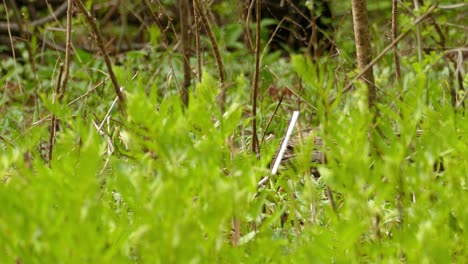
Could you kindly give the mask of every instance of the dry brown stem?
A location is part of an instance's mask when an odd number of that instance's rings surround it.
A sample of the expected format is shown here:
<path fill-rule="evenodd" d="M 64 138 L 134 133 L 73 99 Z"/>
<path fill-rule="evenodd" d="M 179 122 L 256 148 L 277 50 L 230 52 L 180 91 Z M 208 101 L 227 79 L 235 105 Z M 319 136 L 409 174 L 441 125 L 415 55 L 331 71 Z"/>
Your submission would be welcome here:
<path fill-rule="evenodd" d="M 124 113 L 125 99 L 124 95 L 121 91 L 116 77 L 113 71 L 111 62 L 108 54 L 106 48 L 105 50 L 104 41 L 102 35 L 101 35 L 94 18 L 93 18 L 84 5 L 81 0 L 76 0 L 75 2 L 77 6 L 81 12 L 85 17 L 88 24 L 90 25 L 92 30 L 95 35 L 98 46 L 104 58 L 105 63 L 109 73 L 109 76 L 113 85 L 114 90 L 117 95 L 120 109 L 122 113 Z"/>
<path fill-rule="evenodd" d="M 187 106 L 189 102 L 189 88 L 191 81 L 190 53 L 190 47 L 191 43 L 189 27 L 189 19 L 190 15 L 189 8 L 189 4 L 188 0 L 179 0 L 180 24 L 181 37 L 183 58 L 183 65 L 184 79 L 181 91 L 181 98 L 184 105 Z"/>
<path fill-rule="evenodd" d="M 9 19 L 8 10 L 5 0 L 3 0 L 3 2 L 6 14 L 7 24 L 7 29 L 10 43 L 11 47 L 12 55 L 15 62 L 16 62 L 16 56 L 15 50 L 14 43 L 10 27 L 10 23 Z M 18 86 L 21 93 L 23 93 L 22 87 L 20 82 L 19 77 L 17 73 L 16 67 L 16 63 L 15 64 L 15 76 L 17 80 Z"/>
<path fill-rule="evenodd" d="M 64 96 L 67 88 L 69 76 L 70 63 L 71 43 L 72 18 L 72 10 L 73 0 L 68 0 L 67 16 L 66 25 L 66 40 L 65 61 L 65 69 L 64 76 L 62 84 L 61 82 L 60 92 L 58 95 L 58 99 L 61 100 Z"/>
<path fill-rule="evenodd" d="M 225 106 L 226 94 L 226 90 L 227 86 L 225 84 L 225 79 L 224 68 L 220 51 L 213 32 L 206 9 L 200 0 L 193 0 L 196 6 L 202 22 L 209 38 L 213 49 L 215 58 L 216 60 L 221 90 L 218 96 L 218 102 L 220 106 L 221 112 L 224 112 Z"/>
<path fill-rule="evenodd" d="M 25 26 L 28 27 L 37 27 L 45 24 L 54 20 L 59 17 L 60 17 L 64 14 L 67 9 L 68 4 L 66 0 L 62 5 L 57 8 L 53 13 L 48 16 L 33 21 L 26 24 Z M 8 31 L 9 30 L 13 32 L 17 32 L 21 31 L 22 24 L 18 23 L 11 23 L 7 21 L 7 23 L 0 22 L 0 32 Z"/>
<path fill-rule="evenodd" d="M 393 41 L 397 38 L 398 34 L 398 1 L 396 0 L 392 0 L 392 26 L 391 24 L 392 30 L 392 41 Z M 393 56 L 395 67 L 395 77 L 398 83 L 401 79 L 401 67 L 400 58 L 399 56 L 397 44 L 395 44 L 393 48 Z"/>
<path fill-rule="evenodd" d="M 51 164 L 53 156 L 53 152 L 55 140 L 57 121 L 57 119 L 55 113 L 52 113 L 51 119 L 49 139 L 49 143 L 48 162 L 49 166 L 53 165 Z M 56 84 L 56 86 L 52 96 L 52 107 L 54 107 L 56 103 L 58 95 L 60 94 L 60 88 L 62 80 L 64 64 L 60 63 L 59 68 L 58 78 Z"/>
<path fill-rule="evenodd" d="M 86 92 L 80 96 L 69 102 L 66 106 L 70 106 L 74 104 L 82 99 L 87 97 L 87 96 L 93 92 L 102 85 L 109 79 L 107 78 L 103 80 L 102 80 L 91 89 Z M 34 122 L 32 127 L 39 125 L 46 121 L 47 119 L 51 118 L 51 116 L 50 114 L 46 116 L 35 122 Z"/>
<path fill-rule="evenodd" d="M 257 103 L 259 79 L 260 67 L 260 41 L 261 19 L 261 0 L 256 0 L 256 26 L 255 49 L 255 65 L 252 90 L 252 144 L 252 151 L 258 155 L 260 150 L 259 145 L 257 133 Z"/>
<path fill-rule="evenodd" d="M 197 67 L 197 73 L 198 81 L 201 82 L 202 74 L 202 63 L 200 35 L 200 20 L 198 12 L 196 5 L 193 5 L 194 20 L 195 26 L 195 43 L 196 47 Z"/>

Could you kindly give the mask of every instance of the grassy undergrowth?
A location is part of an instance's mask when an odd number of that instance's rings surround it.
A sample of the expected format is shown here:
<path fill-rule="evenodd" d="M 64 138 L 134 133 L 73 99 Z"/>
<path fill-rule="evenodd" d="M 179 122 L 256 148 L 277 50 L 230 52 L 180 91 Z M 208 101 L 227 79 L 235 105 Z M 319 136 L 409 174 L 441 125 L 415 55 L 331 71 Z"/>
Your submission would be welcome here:
<path fill-rule="evenodd" d="M 207 72 L 191 96 L 189 108 L 184 109 L 177 94 L 160 97 L 157 85 L 149 90 L 142 75 L 127 81 L 127 114 L 122 118 L 115 109 L 99 134 L 93 121 L 110 107 L 111 100 L 102 103 L 106 107 L 92 109 L 86 106 L 52 108 L 64 127 L 58 132 L 52 160 L 49 164 L 42 159 L 37 147 L 49 134 L 47 125 L 38 125 L 24 130 L 14 141 L 2 141 L 0 199 L 2 206 L 0 222 L 1 262 L 10 263 L 20 259 L 26 263 L 116 263 L 177 262 L 181 263 L 248 262 L 297 262 L 310 261 L 327 263 L 358 262 L 462 262 L 466 260 L 467 186 L 467 121 L 444 100 L 438 77 L 426 74 L 430 66 L 413 64 L 400 90 L 388 90 L 389 96 L 402 92 L 404 101 L 391 100 L 378 104 L 378 131 L 368 129 L 374 117 L 367 111 L 365 90 L 359 89 L 347 98 L 344 104 L 320 105 L 319 115 L 307 122 L 308 110 L 303 111 L 301 122 L 303 128 L 311 126 L 315 119 L 321 124 L 312 133 L 304 136 L 292 166 L 287 166 L 264 187 L 257 189 L 257 181 L 268 173 L 268 166 L 278 146 L 279 138 L 263 144 L 260 160 L 249 152 L 249 122 L 241 113 L 245 108 L 245 78 L 241 74 L 231 89 L 238 94 L 232 96 L 226 112 L 221 114 L 216 103 L 217 83 Z M 326 69 L 315 75 L 303 57 L 293 57 L 293 67 L 304 80 L 305 97 L 315 100 L 324 93 L 316 90 L 317 85 L 332 80 Z M 316 135 L 323 138 L 328 164 L 311 164 L 311 155 Z M 282 137 L 290 114 L 286 104 L 274 120 L 271 131 Z M 240 245 L 234 248 L 230 242 L 233 218 L 241 221 Z M 317 166 L 322 177 L 314 178 L 310 173 L 312 166 Z M 335 210 L 331 205 L 325 186 L 332 190 Z M 443 160 L 443 172 L 433 166 Z M 272 114 L 271 110 L 263 110 L 264 119 Z M 98 95 L 93 95 L 87 103 L 97 100 Z M 275 103 L 264 101 L 265 109 Z"/>

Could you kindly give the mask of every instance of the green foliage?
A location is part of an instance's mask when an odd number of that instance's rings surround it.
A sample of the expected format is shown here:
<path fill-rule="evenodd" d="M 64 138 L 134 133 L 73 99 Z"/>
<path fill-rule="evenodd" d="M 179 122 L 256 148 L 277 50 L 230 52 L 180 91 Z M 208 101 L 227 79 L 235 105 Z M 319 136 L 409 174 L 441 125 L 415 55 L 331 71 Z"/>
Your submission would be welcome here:
<path fill-rule="evenodd" d="M 375 113 L 368 110 L 366 86 L 357 82 L 352 92 L 343 93 L 343 86 L 356 74 L 349 60 L 353 51 L 345 34 L 337 33 L 337 43 L 341 43 L 342 53 L 335 58 L 308 58 L 297 54 L 285 59 L 280 52 L 269 52 L 267 48 L 261 52 L 260 95 L 258 112 L 259 138 L 265 135 L 260 157 L 251 153 L 251 81 L 254 57 L 241 43 L 242 25 L 232 23 L 214 31 L 223 53 L 228 89 L 226 111 L 221 114 L 216 98 L 220 91 L 214 57 L 206 52 L 201 81 L 191 83 L 188 107 L 183 106 L 179 97 L 182 77 L 182 56 L 173 50 L 159 51 L 155 48 L 129 52 L 114 57 L 114 70 L 127 98 L 125 115 L 110 107 L 115 97 L 102 60 L 83 50 L 75 49 L 67 93 L 63 100 L 52 104 L 52 91 L 56 84 L 60 59 L 55 52 L 29 54 L 21 44 L 17 60 L 2 59 L 0 82 L 4 96 L 0 102 L 0 263 L 344 263 L 465 263 L 467 258 L 467 236 L 468 124 L 462 107 L 455 109 L 450 100 L 452 66 L 443 63 L 443 53 L 427 53 L 420 61 L 415 54 L 402 58 L 402 82 L 393 82 L 394 65 L 391 56 L 386 56 L 374 67 L 379 99 Z M 269 169 L 287 126 L 292 110 L 298 108 L 301 112 L 294 151 L 295 157 L 282 165 L 278 175 L 269 175 Z M 270 85 L 293 90 L 304 100 L 299 105 L 296 97 L 286 97 L 275 113 L 278 101 L 267 93 Z M 48 114 L 55 114 L 59 124 L 50 163 L 48 159 L 50 132 Z M 159 28 L 149 27 L 149 42 L 154 46 L 161 42 L 163 33 Z M 216 5 L 221 16 L 230 16 L 230 2 Z M 325 154 L 325 163 L 312 162 L 311 157 L 317 150 Z M 267 175 L 271 176 L 264 186 L 258 187 L 258 180 Z M 36 61 L 36 72 L 32 71 L 29 55 Z M 238 230 L 240 237 L 237 246 L 231 243 Z M 374 43 L 380 50 L 386 41 L 381 40 Z M 372 3 L 371 10 L 380 10 L 379 4 Z M 202 44 L 209 46 L 208 40 L 202 35 Z M 80 96 L 84 96 L 74 104 L 67 103 Z M 262 29 L 273 21 L 263 20 Z M 435 33 L 425 30 L 422 38 Z M 240 222 L 239 229 L 234 228 L 233 222 Z M 324 145 L 315 144 L 319 137 Z M 317 170 L 321 177 L 312 175 Z"/>

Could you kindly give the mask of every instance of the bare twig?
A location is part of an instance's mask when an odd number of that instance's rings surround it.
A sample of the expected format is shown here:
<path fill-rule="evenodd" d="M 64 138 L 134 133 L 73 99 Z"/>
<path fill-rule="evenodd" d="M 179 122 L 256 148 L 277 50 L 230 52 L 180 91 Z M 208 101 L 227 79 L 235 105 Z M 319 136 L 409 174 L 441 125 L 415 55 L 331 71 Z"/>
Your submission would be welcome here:
<path fill-rule="evenodd" d="M 12 35 L 10 27 L 9 28 L 10 23 L 9 19 L 8 10 L 5 0 L 3 0 L 3 2 L 6 14 L 7 24 L 7 29 L 11 47 L 12 55 L 15 62 L 14 66 L 15 68 L 15 76 L 17 80 L 17 83 L 21 93 L 23 93 L 23 92 L 20 80 L 19 79 L 17 68 L 16 60 L 16 56 L 14 44 Z"/>
<path fill-rule="evenodd" d="M 464 59 L 462 49 L 458 51 L 457 65 L 455 71 L 456 78 L 459 88 L 458 86 L 459 91 L 464 91 L 464 96 L 458 100 L 458 95 L 456 98 L 457 103 L 455 107 L 456 110 L 462 106 L 465 106 L 464 102 L 465 102 L 468 93 L 466 91 L 463 84 L 463 77 L 465 74 L 464 68 L 463 67 L 463 63 Z"/>
<path fill-rule="evenodd" d="M 194 6 L 193 4 L 194 21 L 195 27 L 195 43 L 196 47 L 197 67 L 197 73 L 198 81 L 201 82 L 202 74 L 202 62 L 201 51 L 200 32 L 200 20 L 198 11 L 195 4 Z"/>
<path fill-rule="evenodd" d="M 220 51 L 213 32 L 206 9 L 203 5 L 200 0 L 193 0 L 196 6 L 202 22 L 205 28 L 207 34 L 210 40 L 214 53 L 215 58 L 216 60 L 221 90 L 220 94 L 218 96 L 218 102 L 220 106 L 221 112 L 224 112 L 227 86 L 225 84 L 225 79 L 224 68 Z"/>
<path fill-rule="evenodd" d="M 271 124 L 274 117 L 275 117 L 278 110 L 281 105 L 284 98 L 284 96 L 281 96 L 274 110 L 274 111 L 269 119 L 265 128 L 263 132 L 260 144 L 263 144 L 264 142 L 265 137 L 269 127 L 270 127 Z"/>
<path fill-rule="evenodd" d="M 439 8 L 442 9 L 456 9 L 466 7 L 468 6 L 468 3 L 456 3 L 458 4 L 453 4 L 439 5 Z"/>
<path fill-rule="evenodd" d="M 62 5 L 57 8 L 52 14 L 43 18 L 30 22 L 25 25 L 27 27 L 37 27 L 45 24 L 56 19 L 57 17 L 61 17 L 65 12 L 67 9 L 68 3 L 66 0 Z M 7 23 L 4 23 L 0 22 L 0 32 L 7 31 L 9 30 L 13 32 L 19 32 L 21 29 L 21 24 L 17 23 L 9 23 L 7 20 Z"/>
<path fill-rule="evenodd" d="M 102 133 L 102 128 L 106 120 L 108 120 L 113 109 L 118 100 L 118 97 L 116 97 L 109 108 L 106 114 L 102 120 L 101 124 L 97 127 L 98 133 Z M 123 87 L 121 90 L 123 91 Z"/>
<path fill-rule="evenodd" d="M 18 26 L 18 30 L 20 33 L 20 35 L 25 35 L 23 34 L 24 32 L 23 25 L 23 21 L 21 17 L 20 12 L 17 5 L 15 1 L 11 0 L 9 0 L 10 6 L 12 7 L 13 11 L 14 19 L 15 17 Z M 12 24 L 15 24 L 11 22 L 9 22 Z M 10 27 L 12 26 L 11 24 Z M 6 11 L 8 11 L 7 9 Z"/>
<path fill-rule="evenodd" d="M 311 55 L 311 50 L 313 47 L 313 56 L 311 56 L 313 61 L 315 62 L 315 61 L 318 57 L 319 54 L 318 49 L 317 29 L 318 28 L 314 9 L 313 8 L 310 12 L 312 17 L 311 22 L 309 23 L 311 27 L 311 34 L 305 54 L 310 56 Z M 301 14 L 302 12 L 296 8 L 295 9 Z M 288 0 L 289 3 L 290 0 Z M 318 63 L 317 66 L 318 68 Z"/>
<path fill-rule="evenodd" d="M 439 8 L 442 9 L 453 9 L 462 8 L 468 6 L 468 3 L 456 3 L 458 4 L 444 5 L 440 5 Z"/>
<path fill-rule="evenodd" d="M 167 51 L 171 52 L 176 50 L 177 45 L 172 49 L 170 49 L 170 42 L 166 34 L 167 30 L 171 29 L 173 32 L 177 43 L 178 41 L 178 35 L 174 28 L 172 24 L 172 18 L 168 15 L 167 11 L 164 6 L 159 0 L 153 1 L 143 0 L 144 5 L 150 12 L 155 22 L 158 26 L 162 30 L 161 35 L 164 45 L 163 46 L 163 51 Z M 166 27 L 163 26 L 160 20 L 160 15 L 163 14 L 167 17 L 169 21 Z M 156 2 L 158 6 L 158 14 L 155 13 L 152 8 L 150 4 Z M 156 70 L 151 77 L 149 82 L 153 82 L 157 75 L 158 77 L 159 70 Z M 175 71 L 173 65 L 172 60 L 170 60 L 169 65 L 171 71 L 171 75 Z M 180 87 L 178 80 L 175 78 L 176 87 Z"/>
<path fill-rule="evenodd" d="M 37 104 L 38 97 L 38 93 L 37 93 L 39 84 L 42 88 L 42 82 L 40 82 L 37 73 L 36 69 L 35 58 L 29 37 L 30 37 L 28 28 L 24 28 L 25 23 L 21 16 L 20 11 L 16 3 L 17 2 L 13 0 L 9 0 L 10 4 L 13 8 L 15 18 L 17 22 L 19 34 L 24 39 L 23 43 L 24 42 L 29 54 L 28 58 L 31 65 L 31 70 L 33 74 L 35 80 L 34 89 L 34 98 L 36 109 L 38 106 L 38 102 Z"/>
<path fill-rule="evenodd" d="M 11 142 L 6 138 L 0 135 L 0 140 L 1 140 L 8 144 L 9 146 L 14 147 L 15 147 L 12 142 Z"/>
<path fill-rule="evenodd" d="M 98 88 L 108 80 L 108 77 L 100 82 L 91 89 L 86 92 L 82 95 L 69 102 L 66 106 L 70 106 L 74 104 L 87 96 Z M 33 123 L 33 127 L 41 124 L 45 121 L 51 117 L 51 115 L 50 114 Z"/>
<path fill-rule="evenodd" d="M 55 140 L 57 121 L 55 113 L 52 113 L 50 128 L 49 143 L 48 163 L 50 168 L 53 156 L 53 152 Z M 60 88 L 62 80 L 63 71 L 64 65 L 60 62 L 59 69 L 58 78 L 56 84 L 55 91 L 53 92 L 52 99 L 52 107 L 54 107 L 58 97 L 60 93 Z M 54 108 L 53 111 L 55 110 Z"/>
<path fill-rule="evenodd" d="M 261 0 L 256 0 L 256 27 L 255 50 L 255 65 L 252 89 L 252 144 L 251 142 L 252 147 L 252 151 L 258 155 L 260 151 L 259 146 L 257 131 L 257 106 L 258 88 L 260 69 L 260 41 L 261 19 Z"/>
<path fill-rule="evenodd" d="M 142 1 L 146 8 L 149 10 L 153 17 L 155 21 L 159 28 L 163 29 L 163 27 L 158 17 L 155 13 L 151 7 L 151 6 L 148 0 L 144 0 Z M 166 36 L 165 32 L 166 31 L 162 32 L 161 36 L 163 40 L 166 45 L 166 49 L 169 45 L 169 41 Z"/>
<path fill-rule="evenodd" d="M 336 214 L 337 211 L 336 204 L 334 200 L 333 193 L 330 187 L 328 186 L 326 186 L 326 193 L 328 200 L 329 198 L 330 204 L 330 205 L 332 209 Z"/>
<path fill-rule="evenodd" d="M 245 23 L 245 27 L 244 32 L 245 30 L 247 40 L 251 51 L 254 50 L 253 44 L 251 31 L 250 28 L 250 18 L 255 1 L 249 1 L 251 2 L 247 10 L 247 14 Z"/>
<path fill-rule="evenodd" d="M 392 41 L 393 41 L 397 38 L 398 34 L 398 1 L 396 0 L 392 0 Z M 393 56 L 395 67 L 395 77 L 398 82 L 401 80 L 401 71 L 400 58 L 398 52 L 398 44 L 395 44 L 393 48 Z"/>
<path fill-rule="evenodd" d="M 91 28 L 96 37 L 97 43 L 100 50 L 104 58 L 105 63 L 108 70 L 111 81 L 113 85 L 114 90 L 117 95 L 119 102 L 120 109 L 123 114 L 124 110 L 125 102 L 125 98 L 123 94 L 120 89 L 117 79 L 113 71 L 111 62 L 106 49 L 105 49 L 102 35 L 101 35 L 94 19 L 91 15 L 87 10 L 85 6 L 81 0 L 76 0 L 75 2 L 77 6 L 85 17 Z"/>
<path fill-rule="evenodd" d="M 65 62 L 65 69 L 63 81 L 61 84 L 60 90 L 60 94 L 58 94 L 58 99 L 60 100 L 64 97 L 67 87 L 69 75 L 70 63 L 71 41 L 72 19 L 72 8 L 73 0 L 67 0 L 68 2 L 67 14 L 66 29 L 66 41 Z"/>
<path fill-rule="evenodd" d="M 267 69 L 269 73 L 270 74 L 276 78 L 282 85 L 288 89 L 290 93 L 292 93 L 297 99 L 301 101 L 301 103 L 304 103 L 309 107 L 317 111 L 318 111 L 317 107 L 314 106 L 303 98 L 301 95 L 296 92 L 291 88 L 289 88 L 287 84 L 274 72 L 266 65 L 265 64 L 265 69 Z"/>
<path fill-rule="evenodd" d="M 317 31 L 314 33 L 320 32 L 323 36 L 328 41 L 334 45 L 335 41 L 332 38 L 331 39 L 327 31 L 321 28 L 316 25 L 316 21 L 317 17 L 316 18 L 314 13 L 313 15 L 312 13 L 313 17 L 310 16 L 301 11 L 301 9 L 294 2 L 296 1 L 288 0 L 282 0 L 282 2 L 287 2 L 288 6 L 292 8 L 295 12 L 297 12 L 301 19 L 305 19 L 307 21 L 308 25 L 306 29 L 311 29 Z M 304 30 L 305 30 L 303 26 L 297 22 L 296 22 L 298 18 L 296 17 L 292 19 L 288 17 L 283 17 L 282 21 L 287 21 L 295 25 Z M 315 12 L 315 6 L 312 11 L 313 12 Z M 315 30 L 314 27 L 314 22 L 315 24 Z M 290 30 L 292 29 L 287 29 Z"/>
<path fill-rule="evenodd" d="M 248 35 L 250 31 L 250 30 L 248 26 L 246 18 L 248 14 L 247 13 L 250 1 L 240 0 L 236 0 L 237 18 L 239 22 L 242 26 L 242 35 L 241 35 L 245 48 L 249 48 Z M 250 2 L 254 3 L 254 0 Z"/>
<path fill-rule="evenodd" d="M 181 91 L 181 97 L 183 104 L 187 106 L 189 102 L 189 88 L 191 81 L 190 53 L 190 42 L 189 19 L 190 14 L 189 9 L 189 0 L 179 0 L 179 8 L 181 39 L 182 45 L 183 61 L 183 65 L 184 79 Z"/>

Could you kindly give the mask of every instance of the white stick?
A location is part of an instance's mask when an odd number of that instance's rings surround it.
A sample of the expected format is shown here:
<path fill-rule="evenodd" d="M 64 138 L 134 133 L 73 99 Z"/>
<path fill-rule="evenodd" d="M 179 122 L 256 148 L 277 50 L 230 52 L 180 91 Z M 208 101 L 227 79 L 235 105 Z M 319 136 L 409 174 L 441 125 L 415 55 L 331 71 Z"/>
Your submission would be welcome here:
<path fill-rule="evenodd" d="M 287 145 L 290 138 L 299 115 L 299 111 L 294 111 L 286 134 L 284 138 L 279 152 L 275 160 L 274 165 L 271 171 L 271 175 L 275 175 L 277 172 L 285 151 L 286 151 Z M 264 184 L 269 178 L 270 177 L 266 176 L 262 178 L 258 184 L 258 186 L 260 186 Z"/>
<path fill-rule="evenodd" d="M 118 97 L 116 97 L 110 107 L 108 111 L 103 119 L 101 123 L 97 129 L 98 129 L 98 133 L 99 133 L 103 132 L 101 130 L 105 122 L 110 115 L 110 114 L 112 110 L 116 104 L 118 100 Z M 123 91 L 124 89 L 124 87 L 120 87 L 120 91 Z"/>

